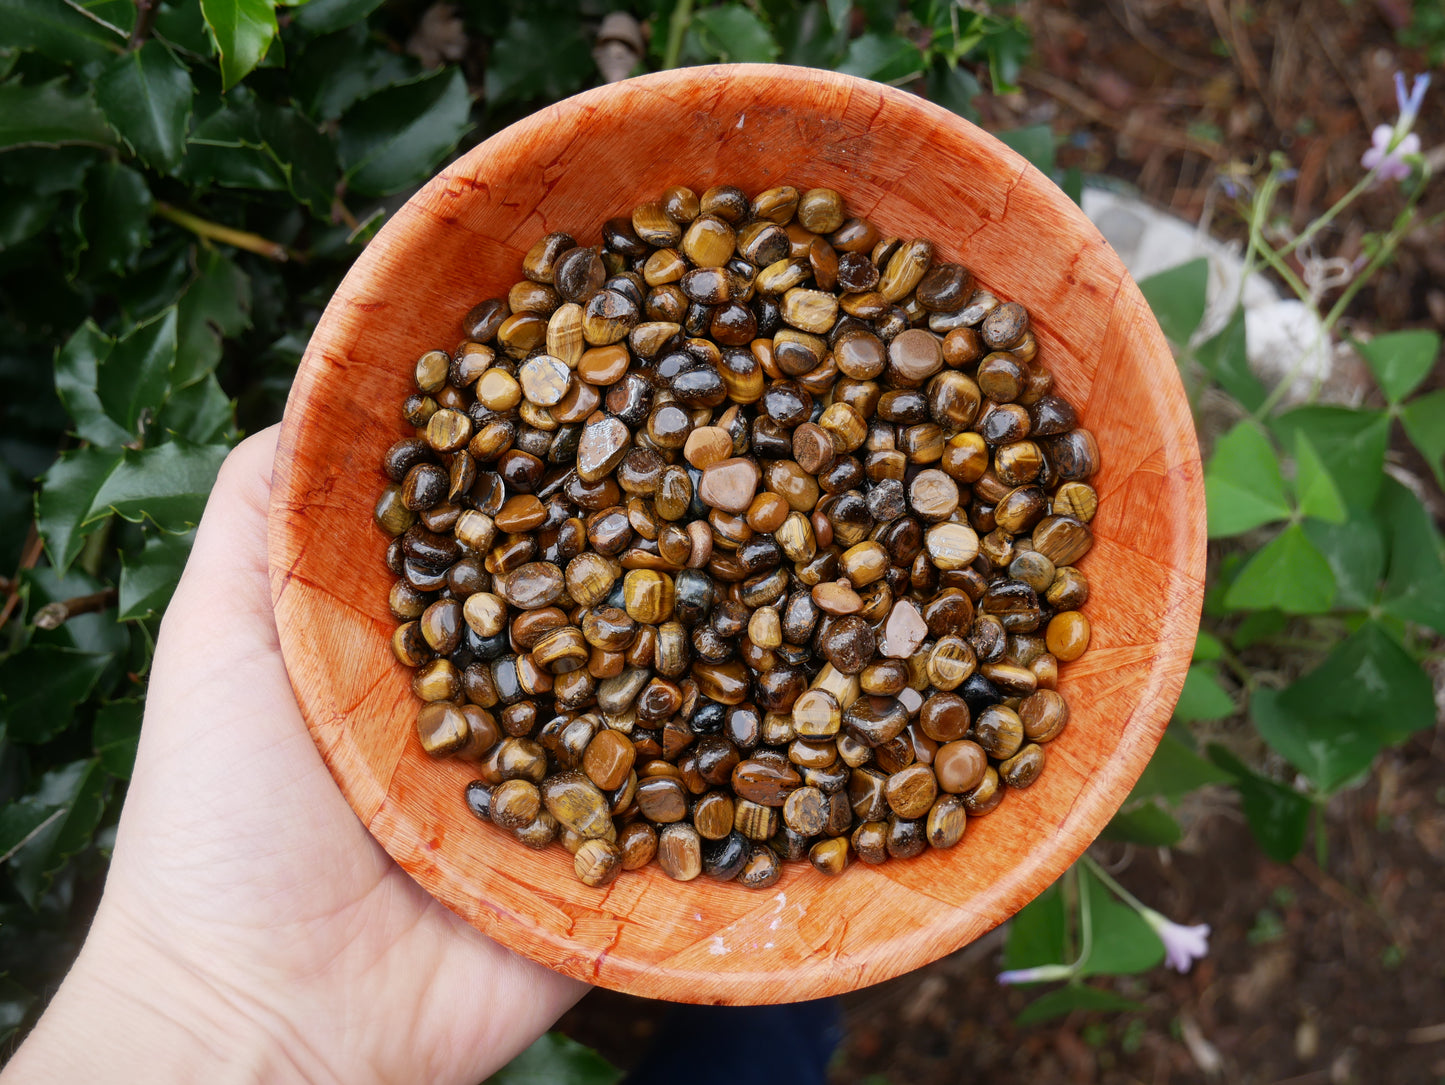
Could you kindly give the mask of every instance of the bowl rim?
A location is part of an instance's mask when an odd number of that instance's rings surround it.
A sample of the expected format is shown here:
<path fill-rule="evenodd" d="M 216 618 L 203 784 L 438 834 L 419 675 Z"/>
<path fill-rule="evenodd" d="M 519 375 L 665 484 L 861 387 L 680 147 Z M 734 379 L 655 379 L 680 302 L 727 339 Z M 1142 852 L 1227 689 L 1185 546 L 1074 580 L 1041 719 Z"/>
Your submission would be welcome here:
<path fill-rule="evenodd" d="M 326 346 L 352 308 L 364 305 L 366 287 L 387 275 L 387 255 L 406 222 L 432 213 L 431 204 L 474 186 L 492 159 L 522 158 L 545 131 L 588 123 L 631 95 L 679 96 L 745 87 L 752 93 L 790 91 L 814 103 L 830 94 L 876 98 L 879 113 L 902 110 L 950 131 L 955 139 L 985 150 L 1017 172 L 1009 194 L 1023 185 L 1050 210 L 1099 241 L 1098 257 L 1117 265 L 1118 279 L 1112 305 L 1139 310 L 1150 355 L 1160 362 L 1159 383 L 1147 395 L 1171 428 L 1159 431 L 1174 483 L 1183 488 L 1187 508 L 1173 510 L 1173 550 L 1159 562 L 1168 565 L 1169 598 L 1151 665 L 1139 676 L 1137 701 L 1122 725 L 1114 756 L 1097 776 L 1090 776 L 1053 830 L 1051 845 L 1037 849 L 964 907 L 939 906 L 938 920 L 874 938 L 861 961 L 827 948 L 781 970 L 763 957 L 754 970 L 710 971 L 705 953 L 683 966 L 672 960 L 633 960 L 608 949 L 605 938 L 584 942 L 559 936 L 533 918 L 484 900 L 466 900 L 438 881 L 441 869 L 423 856 L 398 805 L 384 801 L 392 780 L 357 780 L 334 706 L 317 701 L 311 689 L 296 692 L 314 739 L 352 807 L 377 840 L 426 890 L 485 932 L 557 971 L 621 991 L 682 1001 L 754 1003 L 792 1001 L 850 990 L 897 976 L 958 948 L 1004 920 L 1049 886 L 1091 843 L 1127 796 L 1163 734 L 1187 670 L 1202 603 L 1205 551 L 1202 470 L 1190 412 L 1166 342 L 1131 277 L 1082 213 L 1057 187 L 1002 142 L 944 109 L 900 90 L 833 72 L 778 65 L 746 64 L 706 66 L 655 73 L 589 90 L 540 110 L 493 135 L 438 173 L 397 211 L 354 263 L 318 322 L 288 397 L 273 479 L 269 540 L 273 596 L 288 673 L 317 647 L 286 619 L 305 607 L 296 574 L 307 548 L 294 518 L 298 508 L 325 507 L 325 496 L 302 474 L 297 461 L 312 436 L 307 415 L 338 366 Z M 629 907 L 611 887 L 574 906 L 579 910 Z M 863 885 L 875 871 L 854 863 L 844 875 Z M 765 901 L 786 894 L 757 894 Z M 985 915 L 978 901 L 994 905 Z"/>

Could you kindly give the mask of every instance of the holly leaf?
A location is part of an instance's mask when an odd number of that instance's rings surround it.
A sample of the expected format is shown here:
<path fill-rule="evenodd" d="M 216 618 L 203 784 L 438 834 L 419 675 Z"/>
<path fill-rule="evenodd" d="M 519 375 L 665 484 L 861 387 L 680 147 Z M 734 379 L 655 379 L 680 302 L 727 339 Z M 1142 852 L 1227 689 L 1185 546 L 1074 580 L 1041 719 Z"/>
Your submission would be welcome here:
<path fill-rule="evenodd" d="M 1020 1027 L 1038 1024 L 1076 1011 L 1095 1012 L 1130 1012 L 1144 1009 L 1141 1004 L 1111 992 L 1080 984 L 1070 984 L 1045 994 L 1028 1005 L 1014 1019 Z"/>
<path fill-rule="evenodd" d="M 1300 851 L 1307 830 L 1311 804 L 1307 797 L 1281 783 L 1256 774 L 1231 752 L 1221 745 L 1210 745 L 1207 751 L 1211 760 L 1232 775 L 1241 797 L 1241 805 L 1255 840 L 1266 854 L 1277 862 L 1287 863 Z"/>
<path fill-rule="evenodd" d="M 1401 408 L 1400 418 L 1407 436 L 1425 459 L 1441 487 L 1445 489 L 1445 388 L 1416 398 Z"/>
<path fill-rule="evenodd" d="M 77 228 L 86 245 L 83 262 L 86 275 L 120 275 L 133 268 L 140 253 L 150 242 L 150 217 L 152 198 L 144 177 L 139 171 L 115 161 L 109 161 L 94 168 L 88 175 L 84 199 L 77 211 Z"/>
<path fill-rule="evenodd" d="M 107 413 L 130 434 L 136 434 L 146 418 L 153 417 L 163 403 L 169 387 L 170 372 L 176 356 L 177 309 L 171 305 L 157 317 L 138 326 L 116 342 L 113 348 L 97 368 L 97 392 Z"/>
<path fill-rule="evenodd" d="M 114 340 L 105 334 L 88 319 L 71 337 L 57 354 L 55 364 L 55 389 L 72 421 L 76 435 L 98 446 L 117 448 L 130 439 L 130 433 L 107 415 L 96 389 L 99 369 L 114 348 Z"/>
<path fill-rule="evenodd" d="M 37 526 L 43 539 L 52 565 L 62 573 L 69 568 L 82 549 L 85 538 L 96 525 L 95 521 L 85 523 L 96 496 L 121 459 L 120 452 L 92 446 L 64 452 L 41 478 L 41 487 L 36 499 Z"/>
<path fill-rule="evenodd" d="M 297 200 L 306 204 L 315 216 L 325 218 L 329 213 L 336 180 L 337 167 L 331 140 L 293 109 L 255 103 L 242 87 L 232 93 L 230 107 L 218 110 L 195 126 L 190 138 L 187 155 L 180 172 L 185 179 L 198 184 L 209 182 L 220 186 L 275 191 L 289 190 Z"/>
<path fill-rule="evenodd" d="M 452 151 L 469 126 L 471 99 L 462 72 L 454 67 L 384 90 L 357 103 L 342 118 L 339 140 L 340 155 L 348 185 L 355 191 L 371 195 L 385 195 L 419 183 L 430 177 L 439 162 Z"/>
<path fill-rule="evenodd" d="M 927 67 L 923 53 L 913 41 L 895 33 L 870 31 L 851 41 L 837 71 L 884 83 L 897 84 L 922 76 Z"/>
<path fill-rule="evenodd" d="M 101 486 L 87 515 L 87 523 L 112 513 L 133 522 L 149 519 L 164 532 L 182 532 L 197 525 L 227 449 L 223 444 L 197 445 L 179 438 L 163 445 L 138 451 L 126 450 L 121 461 Z"/>
<path fill-rule="evenodd" d="M 1211 537 L 1236 535 L 1268 523 L 1288 518 L 1291 511 L 1276 452 L 1263 430 L 1253 421 L 1246 419 L 1237 424 L 1217 442 L 1205 474 L 1208 533 Z"/>
<path fill-rule="evenodd" d="M 291 12 L 291 26 L 310 35 L 329 34 L 357 24 L 364 25 L 367 16 L 381 4 L 384 0 L 307 0 Z"/>
<path fill-rule="evenodd" d="M 35 792 L 20 801 L 44 808 L 47 816 L 18 849 L 8 856 L 11 882 L 33 910 L 39 908 L 42 895 L 64 862 L 88 845 L 103 813 L 108 779 L 97 758 L 69 763 L 44 774 Z"/>
<path fill-rule="evenodd" d="M 102 766 L 110 775 L 123 779 L 129 779 L 132 772 L 143 716 L 143 703 L 136 698 L 107 702 L 98 708 L 92 730 L 92 743 Z"/>
<path fill-rule="evenodd" d="M 752 10 L 740 3 L 729 3 L 714 7 L 704 8 L 694 13 L 691 26 L 696 29 L 704 49 L 710 57 L 726 62 L 770 62 L 776 59 L 780 50 L 768 28 Z"/>
<path fill-rule="evenodd" d="M 1306 434 L 1345 502 L 1354 508 L 1367 509 L 1373 504 L 1383 475 L 1385 453 L 1389 438 L 1389 418 L 1386 413 L 1331 406 L 1306 406 L 1289 411 L 1272 419 L 1270 425 L 1284 447 L 1293 447 L 1296 433 L 1302 432 Z"/>
<path fill-rule="evenodd" d="M 1357 346 L 1376 378 L 1388 401 L 1393 404 L 1402 402 L 1427 376 L 1440 352 L 1442 340 L 1436 332 L 1425 330 L 1406 330 L 1381 335 Z"/>
<path fill-rule="evenodd" d="M 1181 349 L 1187 347 L 1202 320 L 1205 311 L 1208 274 L 1208 261 L 1201 257 L 1140 280 L 1138 285 L 1168 339 Z"/>
<path fill-rule="evenodd" d="M 5 45 L 21 51 L 31 49 L 58 63 L 95 68 L 125 48 L 125 36 L 99 19 L 89 17 L 75 6 L 55 0 L 0 0 L 0 24 L 4 27 Z"/>
<path fill-rule="evenodd" d="M 143 618 L 163 611 L 171 598 L 190 552 L 194 537 L 194 531 L 181 534 L 160 533 L 148 536 L 140 553 L 132 555 L 123 554 L 117 618 L 122 621 Z"/>
<path fill-rule="evenodd" d="M 1383 609 L 1394 617 L 1428 626 L 1445 633 L 1445 553 L 1440 536 L 1429 514 L 1412 492 L 1392 478 L 1385 478 L 1377 510 L 1388 540 L 1388 570 L 1380 598 Z"/>
<path fill-rule="evenodd" d="M 978 122 L 979 114 L 973 103 L 982 92 L 981 86 L 972 72 L 961 66 L 952 66 L 940 58 L 934 62 L 929 69 L 926 80 L 926 92 L 928 99 L 971 121 Z"/>
<path fill-rule="evenodd" d="M 250 279 L 230 257 L 217 248 L 206 248 L 197 252 L 198 273 L 177 304 L 177 354 L 170 380 L 174 388 L 183 389 L 211 375 L 222 357 L 222 339 L 237 336 L 251 326 L 252 293 Z"/>
<path fill-rule="evenodd" d="M 559 1033 L 552 1032 L 544 1034 L 510 1063 L 487 1080 L 483 1085 L 556 1085 L 564 1082 L 568 1085 L 617 1085 L 624 1074 L 605 1060 L 598 1052 Z"/>
<path fill-rule="evenodd" d="M 335 120 L 358 100 L 383 88 L 416 77 L 419 68 L 413 59 L 369 44 L 366 22 L 357 22 L 310 43 L 288 73 L 298 105 L 311 117 L 322 120 Z M 301 11 L 309 11 L 317 5 L 311 0 Z"/>
<path fill-rule="evenodd" d="M 1052 177 L 1055 164 L 1055 141 L 1051 127 L 1046 124 L 1040 124 L 1002 131 L 997 134 L 999 139 L 1024 157 L 1033 165 L 1047 176 Z"/>
<path fill-rule="evenodd" d="M 1295 490 L 1299 510 L 1306 516 L 1336 524 L 1343 523 L 1347 517 L 1344 501 L 1332 477 L 1305 431 L 1299 428 L 1295 432 L 1295 455 L 1296 467 Z"/>
<path fill-rule="evenodd" d="M 25 85 L 15 76 L 0 84 L 0 151 L 23 147 L 57 147 L 74 143 L 106 147 L 114 145 L 115 138 L 93 97 L 92 88 L 71 86 L 65 78 L 59 78 L 43 84 Z"/>
<path fill-rule="evenodd" d="M 278 31 L 275 13 L 275 0 L 200 0 L 201 11 L 220 57 L 223 90 L 230 90 L 262 61 Z"/>
<path fill-rule="evenodd" d="M 595 71 L 588 42 L 582 34 L 579 20 L 513 16 L 492 46 L 484 82 L 485 98 L 489 104 L 544 98 L 554 100 L 576 92 Z M 460 78 L 460 72 L 437 72 L 435 77 Z M 387 129 L 398 127 L 399 117 L 384 124 Z M 342 138 L 347 137 L 343 126 Z"/>
<path fill-rule="evenodd" d="M 0 706 L 6 726 L 6 737 L 12 742 L 34 744 L 47 742 L 69 727 L 75 708 L 86 700 L 112 658 L 109 654 L 84 652 L 49 644 L 36 644 L 7 658 L 0 666 Z"/>
<path fill-rule="evenodd" d="M 1193 353 L 1195 359 L 1221 387 L 1250 411 L 1255 411 L 1262 405 L 1267 396 L 1265 389 L 1250 367 L 1248 360 L 1244 310 L 1236 306 L 1225 327 L 1215 335 L 1196 346 Z"/>
<path fill-rule="evenodd" d="M 159 431 L 177 435 L 196 444 L 210 444 L 224 441 L 234 426 L 234 404 L 221 387 L 213 373 L 201 381 L 171 393 L 156 418 L 155 425 Z"/>
<path fill-rule="evenodd" d="M 998 95 L 1016 93 L 1019 73 L 1032 52 L 1032 41 L 1028 30 L 1016 16 L 988 36 L 986 48 L 993 91 Z"/>
<path fill-rule="evenodd" d="M 1232 714 L 1235 708 L 1232 699 L 1219 682 L 1213 667 L 1206 664 L 1195 664 L 1190 667 L 1173 714 L 1174 718 L 1183 722 L 1223 719 Z M 1203 764 L 1202 759 L 1195 758 L 1199 763 Z"/>
<path fill-rule="evenodd" d="M 195 90 L 188 71 L 163 44 L 152 39 L 140 47 L 116 58 L 107 65 L 97 81 L 99 101 L 110 123 L 143 161 L 163 174 L 173 172 L 182 158 Z"/>
<path fill-rule="evenodd" d="M 1333 572 L 1328 562 L 1298 524 L 1291 524 L 1252 557 L 1226 592 L 1225 605 L 1231 609 L 1260 610 L 1275 608 L 1286 613 L 1309 614 L 1327 612 L 1334 602 L 1336 589 Z"/>

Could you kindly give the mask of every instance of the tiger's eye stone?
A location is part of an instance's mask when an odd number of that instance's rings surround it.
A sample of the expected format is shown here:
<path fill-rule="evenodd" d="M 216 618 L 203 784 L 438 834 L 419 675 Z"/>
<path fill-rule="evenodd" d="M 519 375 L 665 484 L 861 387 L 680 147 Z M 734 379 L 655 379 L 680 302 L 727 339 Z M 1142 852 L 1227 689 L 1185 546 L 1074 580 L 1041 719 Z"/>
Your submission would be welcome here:
<path fill-rule="evenodd" d="M 823 738 L 836 735 L 841 727 L 841 709 L 835 697 L 827 691 L 815 688 L 804 692 L 792 705 L 793 732 L 803 738 Z"/>
<path fill-rule="evenodd" d="M 669 824 L 658 834 L 657 861 L 667 875 L 675 880 L 688 881 L 695 879 L 702 873 L 701 839 L 693 826 L 686 824 Z"/>
<path fill-rule="evenodd" d="M 583 430 L 577 453 L 576 468 L 579 477 L 588 482 L 596 482 L 606 477 L 616 469 L 630 448 L 631 436 L 626 425 L 618 418 L 609 416 L 588 424 Z"/>
<path fill-rule="evenodd" d="M 545 508 L 536 496 L 529 494 L 518 494 L 508 499 L 493 519 L 495 526 L 504 532 L 513 533 L 528 532 L 540 527 L 546 519 L 547 513 Z"/>
<path fill-rule="evenodd" d="M 733 790 L 740 798 L 761 806 L 774 808 L 783 806 L 788 795 L 802 783 L 800 775 L 786 763 L 778 764 L 752 759 L 743 759 L 733 769 L 731 780 Z"/>
<path fill-rule="evenodd" d="M 490 817 L 493 823 L 508 829 L 524 828 L 534 820 L 542 809 L 542 801 L 536 784 L 524 779 L 511 779 L 501 783 L 494 788 L 491 796 Z"/>
<path fill-rule="evenodd" d="M 973 733 L 975 739 L 992 758 L 1003 759 L 1013 756 L 1024 743 L 1023 723 L 1015 711 L 1002 705 L 996 704 L 983 710 L 976 719 Z"/>
<path fill-rule="evenodd" d="M 928 813 L 925 824 L 925 831 L 929 845 L 935 848 L 951 848 L 961 841 L 965 833 L 967 817 L 967 809 L 962 799 L 953 793 L 940 796 Z"/>
<path fill-rule="evenodd" d="M 673 613 L 676 596 L 673 579 L 664 573 L 651 570 L 636 569 L 627 573 L 623 587 L 625 608 L 629 616 L 641 623 L 654 625 L 669 619 Z"/>
<path fill-rule="evenodd" d="M 562 596 L 565 586 L 563 573 L 556 565 L 546 562 L 529 562 L 505 576 L 503 594 L 510 605 L 523 610 L 530 610 L 550 606 Z"/>
<path fill-rule="evenodd" d="M 588 839 L 583 842 L 574 855 L 574 872 L 579 881 L 590 887 L 600 887 L 614 881 L 623 868 L 623 853 L 617 844 L 601 839 Z"/>
<path fill-rule="evenodd" d="M 1035 525 L 1032 536 L 1034 548 L 1047 557 L 1057 566 L 1071 566 L 1087 552 L 1092 544 L 1092 535 L 1089 528 L 1076 518 L 1066 515 L 1051 515 L 1045 517 Z"/>
<path fill-rule="evenodd" d="M 957 483 L 942 470 L 932 468 L 918 472 L 909 485 L 908 496 L 909 504 L 915 512 L 926 520 L 936 521 L 945 520 L 958 508 L 960 495 Z"/>
<path fill-rule="evenodd" d="M 746 513 L 755 495 L 761 474 L 757 463 L 750 459 L 730 458 L 712 463 L 704 469 L 697 494 L 706 506 L 737 514 Z"/>
<path fill-rule="evenodd" d="M 855 615 L 846 615 L 833 622 L 823 636 L 821 651 L 833 667 L 844 674 L 852 675 L 860 673 L 873 657 L 877 648 L 877 638 L 872 626 L 862 618 Z"/>
<path fill-rule="evenodd" d="M 925 699 L 919 717 L 919 726 L 925 735 L 936 742 L 947 743 L 957 741 L 966 735 L 971 725 L 972 717 L 968 706 L 962 697 L 950 692 L 937 692 Z"/>
<path fill-rule="evenodd" d="M 637 790 L 636 801 L 640 812 L 654 823 L 668 824 L 680 821 L 687 815 L 687 790 L 679 779 L 669 776 L 654 776 L 640 782 Z"/>
<path fill-rule="evenodd" d="M 828 801 L 825 795 L 816 787 L 802 786 L 793 791 L 783 804 L 783 820 L 788 827 L 801 836 L 810 837 L 822 832 L 828 821 Z"/>
<path fill-rule="evenodd" d="M 457 752 L 465 746 L 470 736 L 470 732 L 466 717 L 459 707 L 447 701 L 439 701 L 425 704 L 418 713 L 416 726 L 419 739 L 424 750 L 433 757 L 440 757 Z"/>
<path fill-rule="evenodd" d="M 819 584 L 812 588 L 812 598 L 820 610 L 827 614 L 838 616 L 855 614 L 862 609 L 862 601 L 858 594 L 847 581 L 832 581 Z"/>
<path fill-rule="evenodd" d="M 1067 724 L 1069 714 L 1067 704 L 1063 697 L 1051 689 L 1040 689 L 1022 700 L 1017 710 L 1022 722 L 1025 737 L 1031 742 L 1044 743 L 1052 740 L 1060 734 Z"/>
<path fill-rule="evenodd" d="M 886 801 L 894 814 L 901 818 L 914 819 L 924 817 L 931 808 L 938 793 L 938 785 L 932 769 L 925 765 L 915 763 L 889 776 L 885 788 Z"/>
<path fill-rule="evenodd" d="M 941 340 L 933 333 L 923 328 L 914 328 L 901 333 L 888 345 L 887 352 L 889 376 L 898 384 L 915 387 L 921 385 L 941 369 L 943 365 Z"/>
<path fill-rule="evenodd" d="M 1013 756 L 1001 762 L 998 768 L 999 777 L 1010 787 L 1020 789 L 1026 788 L 1032 784 L 1043 770 L 1046 759 L 1046 753 L 1043 747 L 1032 742 L 1024 746 Z"/>
<path fill-rule="evenodd" d="M 931 561 L 939 570 L 952 570 L 961 569 L 971 564 L 978 553 L 978 534 L 967 525 L 954 522 L 946 522 L 931 527 L 925 534 L 925 547 Z"/>
<path fill-rule="evenodd" d="M 808 849 L 808 861 L 821 873 L 830 876 L 837 876 L 845 871 L 848 861 L 849 847 L 847 838 L 841 837 L 820 840 Z"/>
<path fill-rule="evenodd" d="M 873 749 L 890 741 L 901 733 L 908 721 L 908 712 L 897 698 L 865 697 L 860 696 L 845 709 L 842 720 L 843 726 L 852 737 Z"/>
<path fill-rule="evenodd" d="M 1050 620 L 1046 633 L 1046 643 L 1048 650 L 1061 662 L 1070 662 L 1080 657 L 1087 649 L 1092 634 L 1088 618 L 1076 609 L 1058 614 Z"/>

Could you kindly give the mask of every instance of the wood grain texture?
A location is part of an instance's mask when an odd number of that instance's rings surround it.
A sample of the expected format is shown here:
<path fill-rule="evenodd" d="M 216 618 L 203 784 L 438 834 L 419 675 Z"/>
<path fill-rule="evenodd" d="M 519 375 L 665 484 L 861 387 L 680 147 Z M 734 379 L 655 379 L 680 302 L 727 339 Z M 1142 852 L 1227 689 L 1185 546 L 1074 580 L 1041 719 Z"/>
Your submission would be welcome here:
<path fill-rule="evenodd" d="M 1003 921 L 1052 882 L 1095 838 L 1130 790 L 1164 731 L 1189 662 L 1202 599 L 1205 538 L 1201 467 L 1189 410 L 1165 341 L 1135 285 L 1099 233 L 1057 188 L 1003 144 L 957 117 L 906 93 L 835 74 L 796 68 L 747 65 L 679 70 L 612 85 L 559 103 L 494 136 L 446 170 L 401 209 L 357 261 L 328 307 L 308 348 L 288 403 L 273 487 L 270 541 L 273 594 L 287 666 L 314 739 L 359 818 L 416 881 L 489 936 L 563 973 L 626 992 L 687 1002 L 766 1003 L 821 997 L 884 980 L 944 955 Z M 835 880 L 793 863 L 778 886 L 760 893 L 704 879 L 678 885 L 653 866 L 596 890 L 576 882 L 565 850 L 531 851 L 469 815 L 462 801 L 468 766 L 426 758 L 414 737 L 409 675 L 390 656 L 385 540 L 371 523 L 382 452 L 405 431 L 398 412 L 420 352 L 454 346 L 463 314 L 480 299 L 506 293 L 530 244 L 547 231 L 569 230 L 585 245 L 599 241 L 601 222 L 679 182 L 700 190 L 725 181 L 753 192 L 777 183 L 833 187 L 886 232 L 934 239 L 942 258 L 964 262 L 989 289 L 1030 309 L 1042 359 L 1096 436 L 1103 455 L 1095 547 L 1082 563 L 1092 585 L 1093 648 L 1060 679 L 1073 714 L 1038 783 L 971 824 L 960 847 L 874 868 L 856 864 Z"/>

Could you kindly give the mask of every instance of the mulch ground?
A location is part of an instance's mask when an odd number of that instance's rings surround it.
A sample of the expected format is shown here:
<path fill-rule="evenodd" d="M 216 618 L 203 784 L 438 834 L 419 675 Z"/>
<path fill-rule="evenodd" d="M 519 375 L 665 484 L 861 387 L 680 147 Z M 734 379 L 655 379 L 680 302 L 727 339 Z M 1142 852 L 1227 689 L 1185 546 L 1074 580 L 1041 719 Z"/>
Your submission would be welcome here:
<path fill-rule="evenodd" d="M 1161 970 L 1106 985 L 1144 1005 L 1140 1013 L 1075 1015 L 1025 1029 L 1013 1024 L 1029 995 L 996 985 L 1002 940 L 998 932 L 922 970 L 844 998 L 848 1033 L 831 1074 L 839 1085 L 928 1085 L 985 1080 L 993 1085 L 1238 1083 L 1242 1085 L 1402 1085 L 1445 1081 L 1445 737 L 1439 730 L 1381 758 L 1368 784 L 1337 797 L 1328 808 L 1325 862 L 1303 856 L 1288 866 L 1264 858 L 1228 795 L 1201 793 L 1187 805 L 1185 843 L 1169 852 L 1109 846 L 1095 852 L 1135 894 L 1180 922 L 1212 924 L 1211 954 L 1186 976 Z M 1394 71 L 1425 71 L 1424 57 L 1397 44 L 1395 31 L 1410 19 L 1411 0 L 1274 0 L 1035 0 L 1020 7 L 1035 36 L 1035 65 L 1023 74 L 1021 94 L 986 101 L 984 124 L 1001 129 L 1044 120 L 1067 137 L 1059 162 L 1133 183 L 1150 200 L 1193 221 L 1212 208 L 1211 228 L 1224 237 L 1239 237 L 1239 226 L 1218 208 L 1217 172 L 1232 163 L 1260 164 L 1271 151 L 1284 151 L 1300 172 L 1283 209 L 1299 228 L 1355 184 L 1372 127 L 1395 119 Z M 1357 300 L 1351 317 L 1367 328 L 1418 326 L 1445 331 L 1445 224 L 1438 220 L 1407 240 L 1397 264 Z M 562 1027 L 624 1067 L 634 1064 L 661 1021 L 662 1005 L 597 990 L 563 1020 Z M 1357 256 L 1369 232 L 1386 227 L 1399 204 L 1387 192 L 1342 220 L 1326 240 L 1327 255 Z M 1440 73 L 1418 127 L 1427 153 L 1445 143 L 1445 73 Z M 1421 205 L 1427 216 L 1445 213 L 1445 183 Z"/>

